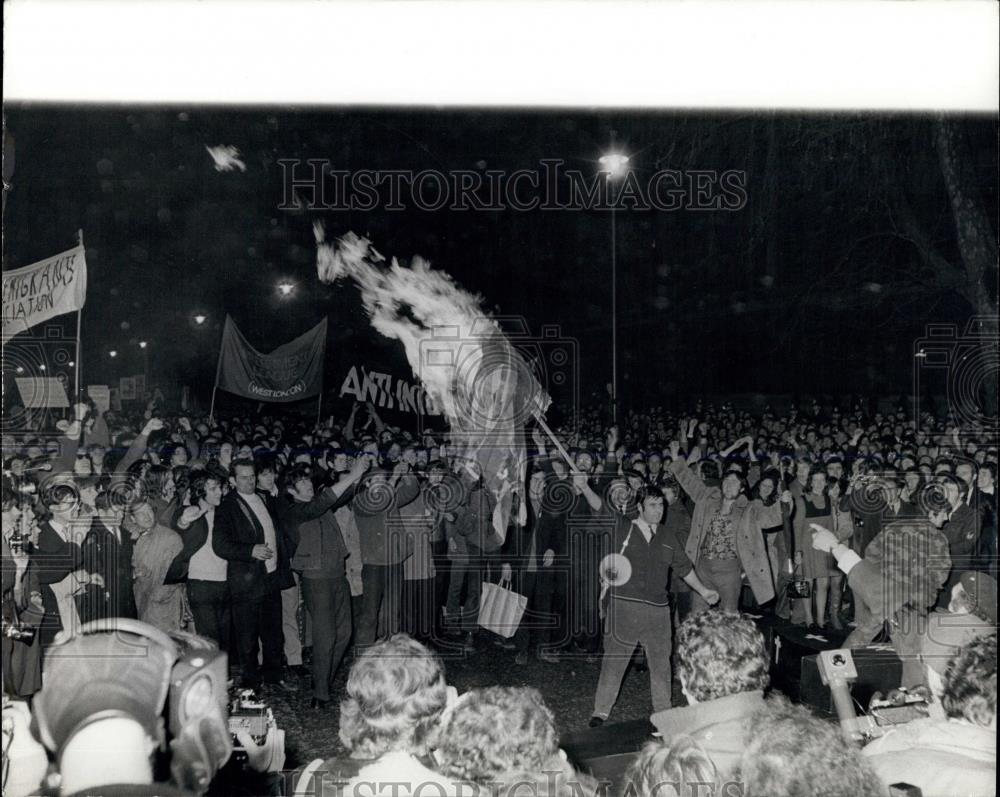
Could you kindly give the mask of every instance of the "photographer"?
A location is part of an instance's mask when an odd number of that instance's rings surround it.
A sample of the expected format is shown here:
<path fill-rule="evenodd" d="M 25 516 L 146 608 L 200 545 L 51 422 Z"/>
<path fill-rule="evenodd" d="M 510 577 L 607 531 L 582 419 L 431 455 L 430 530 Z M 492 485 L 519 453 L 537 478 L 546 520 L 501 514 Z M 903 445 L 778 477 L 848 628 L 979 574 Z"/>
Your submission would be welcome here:
<path fill-rule="evenodd" d="M 52 755 L 58 772 L 45 783 L 46 791 L 61 795 L 196 795 L 204 791 L 233 751 L 226 716 L 214 691 L 224 688 L 225 656 L 203 638 L 186 635 L 168 636 L 139 621 L 112 620 L 105 630 L 89 629 L 52 648 L 46 659 L 46 684 L 35 700 L 35 718 L 40 739 Z M 284 762 L 284 733 L 272 725 L 262 745 L 242 732 L 237 737 L 248 753 L 248 766 L 256 772 L 279 771 Z M 158 766 L 157 751 L 169 741 L 170 757 L 165 767 Z"/>
<path fill-rule="evenodd" d="M 35 566 L 31 561 L 27 549 L 30 542 L 25 532 L 32 521 L 29 508 L 22 509 L 18 504 L 17 497 L 5 484 L 2 499 L 2 596 L 3 629 L 2 646 L 3 689 L 5 695 L 26 699 L 41 688 L 41 650 L 36 628 L 44 615 L 41 593 Z"/>

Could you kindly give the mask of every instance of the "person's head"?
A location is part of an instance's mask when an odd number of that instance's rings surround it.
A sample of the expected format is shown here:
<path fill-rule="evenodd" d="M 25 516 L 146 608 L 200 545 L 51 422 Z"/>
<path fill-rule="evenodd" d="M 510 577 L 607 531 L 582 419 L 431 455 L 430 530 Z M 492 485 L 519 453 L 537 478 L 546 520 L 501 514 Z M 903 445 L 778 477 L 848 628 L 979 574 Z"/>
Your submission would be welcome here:
<path fill-rule="evenodd" d="M 741 782 L 745 794 L 777 797 L 874 797 L 885 793 L 885 789 L 867 758 L 846 739 L 838 726 L 815 718 L 806 707 L 791 704 L 779 695 L 771 695 L 765 708 L 753 715 L 746 729 L 742 753 L 732 779 Z"/>
<path fill-rule="evenodd" d="M 765 472 L 755 486 L 756 497 L 760 499 L 765 505 L 771 505 L 778 498 L 779 492 L 780 475 L 776 471 L 770 470 Z"/>
<path fill-rule="evenodd" d="M 718 771 L 706 752 L 692 737 L 683 734 L 672 737 L 669 741 L 656 741 L 647 743 L 630 765 L 623 778 L 623 794 L 638 797 L 668 797 L 676 795 L 718 794 Z"/>
<path fill-rule="evenodd" d="M 75 482 L 81 504 L 92 509 L 95 507 L 96 499 L 99 492 L 98 485 L 98 478 L 93 476 L 89 476 L 76 479 Z"/>
<path fill-rule="evenodd" d="M 764 637 L 747 615 L 712 609 L 691 616 L 678 628 L 676 644 L 678 674 L 684 694 L 693 702 L 703 702 L 743 692 L 763 691 L 769 686 L 769 657 Z"/>
<path fill-rule="evenodd" d="M 807 484 L 809 493 L 815 496 L 823 495 L 826 490 L 828 482 L 828 477 L 825 469 L 819 468 L 815 468 L 811 470 Z"/>
<path fill-rule="evenodd" d="M 979 468 L 977 478 L 977 485 L 980 490 L 989 490 L 993 489 L 996 481 L 997 467 L 996 463 L 989 461 L 984 461 Z"/>
<path fill-rule="evenodd" d="M 589 451 L 581 449 L 582 450 L 577 451 L 575 457 L 575 462 L 577 469 L 584 473 L 592 473 L 594 462 L 593 457 Z"/>
<path fill-rule="evenodd" d="M 662 489 L 665 501 L 668 506 L 674 505 L 681 498 L 681 489 L 677 481 L 673 479 L 670 479 L 663 484 Z"/>
<path fill-rule="evenodd" d="M 286 485 L 289 493 L 296 502 L 307 503 L 313 500 L 315 496 L 315 488 L 312 479 L 311 469 L 307 466 L 303 465 L 295 465 L 288 472 L 286 480 Z"/>
<path fill-rule="evenodd" d="M 171 467 L 187 465 L 190 459 L 190 454 L 184 444 L 174 444 L 168 448 L 166 459 Z"/>
<path fill-rule="evenodd" d="M 448 777 L 479 784 L 487 784 L 501 779 L 504 774 L 513 771 L 541 771 L 559 755 L 558 735 L 553 714 L 545 704 L 540 693 L 534 688 L 493 686 L 471 690 L 460 697 L 445 711 L 434 754 L 440 772 Z"/>
<path fill-rule="evenodd" d="M 420 755 L 429 750 L 450 694 L 441 660 L 435 653 L 405 634 L 397 634 L 387 641 L 371 646 L 357 658 L 351 668 L 346 685 L 346 697 L 341 704 L 339 736 L 342 742 L 354 756 L 374 758 L 391 751 L 406 751 Z"/>
<path fill-rule="evenodd" d="M 723 498 L 729 500 L 734 500 L 743 492 L 744 486 L 744 481 L 740 472 L 729 472 L 722 478 L 721 487 Z"/>
<path fill-rule="evenodd" d="M 232 440 L 227 439 L 220 442 L 218 449 L 218 460 L 224 467 L 228 467 L 232 461 L 234 454 L 234 444 Z"/>
<path fill-rule="evenodd" d="M 176 491 L 176 486 L 171 469 L 163 465 L 153 465 L 148 470 L 144 478 L 145 498 L 158 499 L 168 502 L 172 500 Z"/>
<path fill-rule="evenodd" d="M 997 632 L 978 637 L 963 645 L 948 665 L 944 674 L 941 701 L 945 714 L 950 718 L 989 728 L 996 728 L 997 666 Z"/>
<path fill-rule="evenodd" d="M 73 471 L 74 475 L 79 477 L 88 476 L 93 473 L 93 464 L 89 456 L 84 451 L 79 451 L 74 462 Z"/>
<path fill-rule="evenodd" d="M 562 480 L 566 478 L 568 474 L 568 469 L 564 461 L 558 458 L 554 458 L 551 462 L 552 469 L 558 479 Z"/>
<path fill-rule="evenodd" d="M 831 458 L 826 465 L 826 471 L 831 481 L 839 480 L 844 474 L 843 462 L 838 458 Z"/>
<path fill-rule="evenodd" d="M 976 467 L 975 463 L 965 459 L 963 459 L 956 464 L 955 471 L 955 475 L 962 483 L 966 488 L 974 486 L 976 482 Z"/>
<path fill-rule="evenodd" d="M 529 478 L 528 493 L 530 498 L 539 501 L 543 498 L 545 492 L 546 480 L 546 475 L 544 471 L 540 470 L 533 470 Z"/>
<path fill-rule="evenodd" d="M 42 495 L 42 503 L 55 521 L 66 524 L 75 517 L 79 504 L 79 495 L 73 484 L 59 483 L 44 491 Z"/>
<path fill-rule="evenodd" d="M 17 495 L 13 490 L 6 486 L 2 487 L 2 529 L 5 533 L 14 528 L 17 521 L 22 514 Z"/>
<path fill-rule="evenodd" d="M 205 471 L 200 471 L 192 477 L 190 485 L 190 499 L 192 503 L 206 508 L 219 506 L 222 500 L 222 483 L 218 477 Z"/>
<path fill-rule="evenodd" d="M 956 478 L 949 473 L 938 473 L 935 477 L 935 481 L 939 488 L 945 500 L 952 509 L 957 508 L 961 502 L 962 490 L 962 486 Z"/>
<path fill-rule="evenodd" d="M 647 523 L 655 526 L 661 522 L 664 514 L 664 497 L 662 491 L 657 487 L 646 485 L 639 490 L 637 494 L 637 505 L 641 519 Z"/>
<path fill-rule="evenodd" d="M 155 512 L 147 500 L 140 500 L 131 506 L 128 513 L 135 526 L 142 532 L 148 531 L 154 527 L 156 522 Z"/>
<path fill-rule="evenodd" d="M 265 492 L 270 493 L 274 488 L 277 475 L 275 459 L 269 456 L 260 457 L 255 460 L 256 480 L 256 489 Z"/>
<path fill-rule="evenodd" d="M 246 495 L 250 495 L 254 493 L 256 488 L 256 466 L 252 459 L 245 458 L 233 461 L 230 468 L 232 484 L 240 494 Z"/>
<path fill-rule="evenodd" d="M 795 462 L 795 478 L 803 485 L 808 485 L 808 482 L 811 469 L 811 464 L 808 460 L 800 459 Z"/>

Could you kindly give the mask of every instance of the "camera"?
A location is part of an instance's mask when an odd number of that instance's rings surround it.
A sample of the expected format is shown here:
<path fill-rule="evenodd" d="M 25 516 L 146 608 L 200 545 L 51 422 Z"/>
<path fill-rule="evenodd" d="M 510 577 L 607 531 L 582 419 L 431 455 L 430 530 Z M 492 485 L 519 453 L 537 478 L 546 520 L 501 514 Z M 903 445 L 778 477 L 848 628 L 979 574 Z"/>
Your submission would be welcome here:
<path fill-rule="evenodd" d="M 2 621 L 2 636 L 11 640 L 23 642 L 29 644 L 33 641 L 36 631 L 35 627 L 26 626 L 16 620 L 9 620 L 5 618 Z"/>
<path fill-rule="evenodd" d="M 265 703 L 259 700 L 253 689 L 241 689 L 236 691 L 230 706 L 228 724 L 228 728 L 233 740 L 234 752 L 238 753 L 243 747 L 236 737 L 237 732 L 244 731 L 248 733 L 257 744 L 263 744 L 266 740 L 269 729 L 274 723 L 273 713 Z"/>
<path fill-rule="evenodd" d="M 924 411 L 935 414 L 933 405 L 921 407 L 921 402 L 928 402 L 928 396 L 943 393 L 947 398 L 947 409 L 955 414 L 956 419 L 961 426 L 980 424 L 996 432 L 996 420 L 988 416 L 983 405 L 983 391 L 988 389 L 990 374 L 995 373 L 998 353 L 997 334 L 998 318 L 994 316 L 977 316 L 970 319 L 962 335 L 956 324 L 928 324 L 925 336 L 916 340 L 914 346 L 913 417 L 919 419 Z"/>

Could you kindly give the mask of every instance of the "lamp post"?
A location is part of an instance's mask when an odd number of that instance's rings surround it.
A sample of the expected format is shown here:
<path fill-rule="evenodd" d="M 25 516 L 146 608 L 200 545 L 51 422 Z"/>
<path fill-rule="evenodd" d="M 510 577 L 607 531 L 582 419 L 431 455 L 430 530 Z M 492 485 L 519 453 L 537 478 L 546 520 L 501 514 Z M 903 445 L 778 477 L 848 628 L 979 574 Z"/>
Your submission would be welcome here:
<path fill-rule="evenodd" d="M 138 345 L 142 352 L 143 358 L 143 364 L 144 368 L 143 372 L 144 378 L 144 383 L 147 394 L 149 391 L 149 369 L 148 346 L 148 342 L 145 340 L 139 340 Z"/>
<path fill-rule="evenodd" d="M 617 423 L 618 403 L 617 404 L 618 387 L 617 350 L 617 311 L 616 214 L 615 197 L 611 196 L 611 286 L 612 308 L 612 371 L 611 394 L 612 416 L 613 423 Z M 609 152 L 599 157 L 600 172 L 605 174 L 609 182 L 626 173 L 629 157 L 619 152 Z"/>

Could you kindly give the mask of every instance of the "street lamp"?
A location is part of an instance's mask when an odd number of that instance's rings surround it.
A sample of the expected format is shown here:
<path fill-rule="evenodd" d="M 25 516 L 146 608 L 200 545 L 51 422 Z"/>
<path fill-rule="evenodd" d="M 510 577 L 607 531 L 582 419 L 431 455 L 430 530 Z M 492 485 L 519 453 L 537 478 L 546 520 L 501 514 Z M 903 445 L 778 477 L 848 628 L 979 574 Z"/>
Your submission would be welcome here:
<path fill-rule="evenodd" d="M 616 236 L 616 216 L 615 197 L 611 196 L 611 271 L 612 321 L 612 380 L 611 387 L 612 421 L 617 424 L 617 390 L 618 386 L 617 369 L 617 321 Z M 612 151 L 600 156 L 598 160 L 600 167 L 599 172 L 605 174 L 609 182 L 615 178 L 622 176 L 627 172 L 627 166 L 629 162 L 629 156 L 619 152 Z"/>
<path fill-rule="evenodd" d="M 196 314 L 193 318 L 194 322 L 198 325 L 204 324 L 207 319 L 207 316 L 200 314 Z"/>
<path fill-rule="evenodd" d="M 115 350 L 111 350 L 108 352 L 109 356 L 109 357 L 114 358 L 117 356 L 118 352 Z"/>
<path fill-rule="evenodd" d="M 139 344 L 138 344 L 141 349 L 146 349 L 148 345 L 146 341 L 139 341 Z"/>
<path fill-rule="evenodd" d="M 294 289 L 294 284 L 288 281 L 283 281 L 277 285 L 277 289 L 279 293 L 282 297 L 289 297 L 293 293 Z"/>

